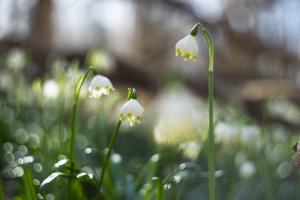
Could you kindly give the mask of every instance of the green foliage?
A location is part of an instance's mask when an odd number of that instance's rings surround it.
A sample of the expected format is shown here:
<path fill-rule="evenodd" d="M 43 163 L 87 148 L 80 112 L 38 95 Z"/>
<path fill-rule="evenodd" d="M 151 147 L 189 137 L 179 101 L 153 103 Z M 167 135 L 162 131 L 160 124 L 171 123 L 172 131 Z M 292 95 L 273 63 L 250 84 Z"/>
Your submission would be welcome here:
<path fill-rule="evenodd" d="M 122 95 L 117 91 L 97 102 L 90 100 L 84 92 L 79 96 L 77 134 L 74 141 L 74 162 L 68 161 L 71 116 L 72 118 L 73 93 L 76 82 L 82 74 L 75 61 L 68 62 L 62 58 L 53 58 L 46 69 L 44 74 L 32 74 L 37 70 L 34 66 L 24 67 L 17 73 L 3 64 L 0 69 L 0 133 L 1 173 L 0 194 L 6 199 L 67 199 L 68 195 L 67 188 L 71 179 L 70 189 L 73 197 L 79 199 L 106 199 L 110 200 L 123 199 L 129 200 L 134 199 L 151 200 L 156 199 L 157 191 L 157 182 L 152 181 L 152 177 L 160 177 L 162 182 L 164 198 L 180 200 L 208 199 L 207 189 L 208 185 L 207 150 L 205 144 L 201 143 L 196 157 L 192 158 L 186 153 L 190 146 L 179 147 L 178 145 L 160 146 L 152 138 L 153 127 L 152 123 L 144 123 L 132 129 L 121 128 L 119 136 L 113 148 L 106 175 L 103 181 L 103 188 L 99 187 L 100 175 L 104 160 L 105 153 L 112 135 L 118 116 L 113 114 L 117 104 L 123 99 L 127 91 L 124 90 Z M 298 189 L 300 185 L 299 177 L 291 159 L 293 154 L 292 147 L 294 143 L 298 138 L 299 131 L 277 123 L 261 124 L 250 117 L 238 106 L 220 99 L 215 108 L 218 121 L 216 123 L 216 166 L 217 198 L 226 200 L 239 199 L 283 199 L 300 199 L 300 193 Z M 54 81 L 54 85 L 50 83 L 50 91 L 58 89 L 58 96 L 53 93 L 47 95 L 45 85 L 50 80 Z M 293 105 L 293 122 L 297 121 L 294 107 L 299 109 L 299 105 Z M 286 104 L 290 105 L 290 101 L 280 99 L 280 105 Z M 274 101 L 271 106 L 267 106 L 268 110 L 275 106 Z M 83 84 L 82 92 L 87 87 Z M 142 99 L 142 91 L 138 98 Z M 292 119 L 285 116 L 286 120 Z M 6 62 L 0 60 L 2 64 Z"/>
<path fill-rule="evenodd" d="M 32 177 L 31 173 L 28 169 L 24 169 L 24 174 L 22 178 L 22 199 L 27 200 L 37 200 L 37 194 L 32 181 Z"/>

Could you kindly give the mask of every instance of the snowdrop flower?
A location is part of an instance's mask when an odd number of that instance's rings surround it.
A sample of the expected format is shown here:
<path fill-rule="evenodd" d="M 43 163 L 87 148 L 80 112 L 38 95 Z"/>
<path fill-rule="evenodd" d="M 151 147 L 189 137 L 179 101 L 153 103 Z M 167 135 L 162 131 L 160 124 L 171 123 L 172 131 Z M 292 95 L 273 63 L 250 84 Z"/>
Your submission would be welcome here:
<path fill-rule="evenodd" d="M 103 95 L 109 95 L 111 90 L 114 90 L 114 86 L 113 88 L 112 84 L 108 78 L 104 76 L 100 75 L 96 75 L 92 80 L 88 89 L 90 93 L 90 97 L 93 98 L 99 98 Z"/>
<path fill-rule="evenodd" d="M 198 47 L 198 46 L 195 38 L 196 37 L 190 34 L 185 37 L 177 42 L 175 47 L 176 55 L 176 56 L 180 55 L 180 56 L 184 57 L 185 62 L 186 61 L 189 59 L 194 61 L 197 59 Z"/>
<path fill-rule="evenodd" d="M 136 99 L 130 99 L 123 105 L 121 109 L 120 120 L 124 121 L 126 120 L 128 121 L 130 126 L 132 127 L 135 123 L 136 122 L 140 123 L 141 121 L 141 117 L 143 113 L 144 109 L 143 108 Z"/>

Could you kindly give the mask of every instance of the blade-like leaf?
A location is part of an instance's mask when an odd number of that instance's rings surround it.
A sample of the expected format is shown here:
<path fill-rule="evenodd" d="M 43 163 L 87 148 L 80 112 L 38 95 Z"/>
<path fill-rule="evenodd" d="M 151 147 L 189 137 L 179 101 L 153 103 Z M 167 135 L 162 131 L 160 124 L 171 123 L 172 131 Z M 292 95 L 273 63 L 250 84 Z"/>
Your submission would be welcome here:
<path fill-rule="evenodd" d="M 24 171 L 24 175 L 22 179 L 23 181 L 23 198 L 26 200 L 37 200 L 37 195 L 32 181 L 32 177 L 31 172 L 27 169 L 25 167 Z"/>
<path fill-rule="evenodd" d="M 60 168 L 58 167 L 64 166 L 69 163 L 70 163 L 70 160 L 66 159 L 63 159 L 54 164 L 55 169 L 56 168 Z"/>
<path fill-rule="evenodd" d="M 93 175 L 94 174 L 89 174 L 85 172 L 80 172 L 82 173 L 77 174 L 76 179 L 81 182 L 85 182 L 93 185 L 98 187 L 97 181 L 96 180 Z"/>
<path fill-rule="evenodd" d="M 45 186 L 46 185 L 47 185 L 56 179 L 56 178 L 61 177 L 66 177 L 70 176 L 66 174 L 61 172 L 55 172 L 51 174 L 45 179 L 44 179 L 40 186 L 41 188 Z"/>
<path fill-rule="evenodd" d="M 67 159 L 63 159 L 54 164 L 55 171 L 61 172 L 66 174 L 70 174 L 71 175 L 80 173 L 79 167 L 77 167 L 74 163 L 73 164 L 71 160 Z"/>

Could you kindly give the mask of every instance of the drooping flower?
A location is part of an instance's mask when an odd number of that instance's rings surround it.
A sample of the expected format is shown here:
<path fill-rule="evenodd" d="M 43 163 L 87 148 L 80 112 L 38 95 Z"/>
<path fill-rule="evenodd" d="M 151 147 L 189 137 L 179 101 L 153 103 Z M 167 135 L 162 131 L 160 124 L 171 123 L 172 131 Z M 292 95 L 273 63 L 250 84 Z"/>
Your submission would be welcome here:
<path fill-rule="evenodd" d="M 180 56 L 184 57 L 185 62 L 186 61 L 189 59 L 194 61 L 197 59 L 198 47 L 195 37 L 196 36 L 194 36 L 190 34 L 185 37 L 177 42 L 175 46 L 176 56 L 180 55 Z"/>
<path fill-rule="evenodd" d="M 126 119 L 131 127 L 135 124 L 135 122 L 141 123 L 141 117 L 143 113 L 144 109 L 143 108 L 136 99 L 130 99 L 122 106 L 120 116 L 120 120 L 125 121 Z"/>
<path fill-rule="evenodd" d="M 110 93 L 110 91 L 114 90 L 114 86 L 113 88 L 112 84 L 108 78 L 104 76 L 100 75 L 96 75 L 92 80 L 88 89 L 90 93 L 90 97 L 93 98 L 99 98 L 103 95 L 109 95 Z"/>

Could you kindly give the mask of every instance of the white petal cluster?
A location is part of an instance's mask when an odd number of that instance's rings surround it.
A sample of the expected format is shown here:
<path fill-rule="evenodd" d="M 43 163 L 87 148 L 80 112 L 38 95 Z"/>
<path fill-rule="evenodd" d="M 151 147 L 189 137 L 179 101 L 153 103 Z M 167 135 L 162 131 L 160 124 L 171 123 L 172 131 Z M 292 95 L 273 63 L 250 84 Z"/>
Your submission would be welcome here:
<path fill-rule="evenodd" d="M 195 37 L 189 34 L 185 37 L 177 42 L 175 47 L 176 55 L 176 56 L 180 55 L 180 56 L 184 57 L 185 61 L 186 61 L 189 59 L 194 61 L 197 59 L 198 47 Z"/>
<path fill-rule="evenodd" d="M 114 90 L 114 87 L 112 85 L 112 84 L 108 78 L 104 76 L 100 75 L 96 75 L 92 80 L 88 89 L 90 94 L 90 97 L 93 98 L 99 98 L 103 95 L 109 95 L 110 93 L 110 91 Z"/>
<path fill-rule="evenodd" d="M 164 145 L 177 145 L 194 141 L 205 139 L 207 131 L 208 121 L 207 123 L 208 115 L 207 108 L 205 103 L 200 100 L 197 96 L 190 92 L 185 88 L 175 88 L 171 90 L 165 91 L 159 96 L 155 99 L 152 112 L 153 112 L 153 120 L 156 121 L 153 132 L 154 136 L 154 140 L 159 144 Z M 180 95 L 180 99 L 178 98 Z"/>
<path fill-rule="evenodd" d="M 141 117 L 143 113 L 144 109 L 143 108 L 136 99 L 131 99 L 128 101 L 122 106 L 120 115 L 120 119 L 123 121 L 128 121 L 129 125 L 132 127 L 135 123 L 136 122 L 140 123 L 141 121 Z"/>

